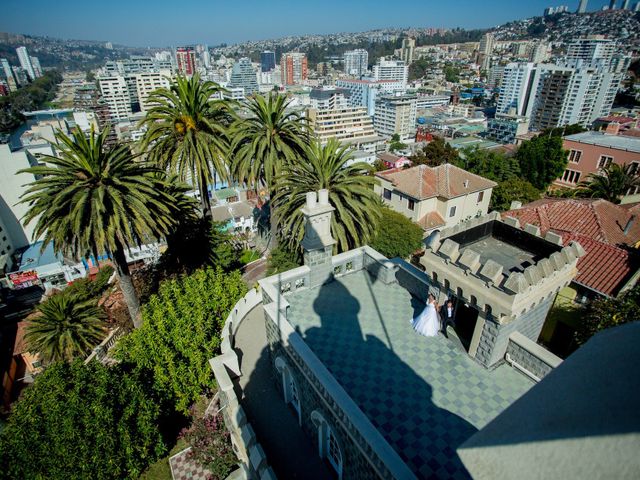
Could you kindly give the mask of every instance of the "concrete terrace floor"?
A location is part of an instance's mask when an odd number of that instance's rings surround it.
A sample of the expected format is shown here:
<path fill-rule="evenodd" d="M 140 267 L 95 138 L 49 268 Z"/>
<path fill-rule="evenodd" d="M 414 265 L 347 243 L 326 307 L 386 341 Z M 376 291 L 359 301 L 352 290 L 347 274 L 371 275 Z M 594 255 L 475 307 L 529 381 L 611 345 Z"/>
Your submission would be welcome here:
<path fill-rule="evenodd" d="M 329 469 L 318 456 L 317 451 L 309 439 L 298 425 L 297 418 L 293 412 L 284 402 L 282 392 L 278 390 L 272 374 L 265 328 L 264 308 L 260 305 L 251 311 L 241 324 L 235 338 L 235 350 L 240 354 L 242 376 L 234 380 L 234 388 L 237 395 L 259 442 L 265 451 L 268 461 L 278 478 L 283 479 L 325 480 L 334 478 Z"/>
<path fill-rule="evenodd" d="M 340 278 L 320 288 L 298 291 L 287 296 L 290 307 L 289 320 L 346 391 L 419 478 L 468 478 L 468 473 L 455 453 L 457 447 L 505 409 L 533 385 L 530 380 L 506 365 L 490 371 L 479 365 L 443 336 L 427 338 L 414 333 L 410 321 L 425 306 L 413 299 L 410 293 L 397 284 L 385 285 L 363 270 Z"/>

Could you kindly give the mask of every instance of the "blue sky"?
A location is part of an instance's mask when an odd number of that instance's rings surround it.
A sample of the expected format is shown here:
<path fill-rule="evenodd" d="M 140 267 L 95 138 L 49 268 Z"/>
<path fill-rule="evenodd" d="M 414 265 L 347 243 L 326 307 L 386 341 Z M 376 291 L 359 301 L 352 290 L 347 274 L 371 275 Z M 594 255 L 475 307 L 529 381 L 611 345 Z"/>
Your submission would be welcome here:
<path fill-rule="evenodd" d="M 572 11 L 577 8 L 578 0 L 368 0 L 364 1 L 310 0 L 223 0 L 172 0 L 2 0 L 2 12 L 0 16 L 0 31 L 66 38 L 109 41 L 132 46 L 167 46 L 192 43 L 232 43 L 309 33 L 352 32 L 384 27 L 446 27 L 481 28 L 495 26 L 511 20 L 541 15 L 546 6 L 568 5 Z M 595 10 L 608 3 L 608 0 L 589 0 L 589 10 Z"/>

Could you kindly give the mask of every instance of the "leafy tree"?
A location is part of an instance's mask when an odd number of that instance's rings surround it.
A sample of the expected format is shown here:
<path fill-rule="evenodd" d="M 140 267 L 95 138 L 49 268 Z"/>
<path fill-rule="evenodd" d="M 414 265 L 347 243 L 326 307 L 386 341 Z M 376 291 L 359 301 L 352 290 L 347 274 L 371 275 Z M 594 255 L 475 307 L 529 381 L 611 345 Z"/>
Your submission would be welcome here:
<path fill-rule="evenodd" d="M 567 126 L 549 128 L 544 130 L 538 135 L 542 137 L 547 136 L 553 136 L 562 137 L 567 135 L 571 135 L 579 133 L 586 131 L 585 128 L 578 124 L 565 125 Z"/>
<path fill-rule="evenodd" d="M 378 159 L 376 159 L 373 164 L 373 172 L 378 172 L 383 171 L 388 169 L 387 165 L 382 160 Z"/>
<path fill-rule="evenodd" d="M 423 229 L 402 214 L 385 207 L 381 209 L 382 215 L 377 232 L 370 245 L 388 258 L 400 257 L 401 258 L 406 258 L 422 247 L 422 241 L 424 233 Z"/>
<path fill-rule="evenodd" d="M 421 149 L 415 152 L 410 158 L 414 165 L 424 164 L 430 166 L 437 166 L 446 163 L 450 163 L 457 164 L 459 159 L 458 152 L 441 137 L 434 137 L 434 139 Z"/>
<path fill-rule="evenodd" d="M 139 326 L 139 301 L 134 288 L 125 255 L 125 248 L 168 234 L 174 222 L 174 199 L 165 193 L 161 178 L 157 174 L 157 170 L 142 162 L 135 162 L 127 146 L 121 145 L 106 149 L 105 142 L 109 132 L 107 128 L 97 135 L 92 131 L 88 138 L 77 128 L 71 138 L 60 132 L 56 133 L 58 156 L 42 156 L 47 163 L 20 171 L 35 175 L 37 180 L 31 183 L 22 197 L 22 203 L 29 204 L 29 209 L 23 220 L 26 225 L 35 219 L 34 238 L 43 238 L 43 246 L 53 241 L 54 251 L 76 258 L 92 254 L 96 257 L 107 251 L 113 259 L 124 297 L 135 326 Z"/>
<path fill-rule="evenodd" d="M 309 140 L 306 123 L 303 117 L 298 113 L 287 109 L 289 103 L 284 96 L 271 93 L 266 97 L 257 95 L 250 99 L 248 104 L 249 116 L 237 120 L 232 127 L 233 141 L 231 147 L 233 158 L 230 165 L 231 176 L 238 181 L 257 188 L 260 184 L 266 186 L 271 199 L 274 193 L 274 180 L 282 172 L 285 165 L 292 162 L 298 162 L 302 157 Z M 276 239 L 277 225 L 277 212 L 271 212 L 271 226 L 270 246 L 273 246 Z"/>
<path fill-rule="evenodd" d="M 519 148 L 516 154 L 516 158 L 519 162 L 522 178 L 528 181 L 536 188 L 540 190 L 546 190 L 553 181 L 561 176 L 567 166 L 568 160 L 567 153 L 563 148 L 563 142 L 561 137 L 551 136 L 540 136 L 523 143 Z"/>
<path fill-rule="evenodd" d="M 491 205 L 491 210 L 505 211 L 510 209 L 510 206 L 513 201 L 520 201 L 523 205 L 541 198 L 541 192 L 535 188 L 532 184 L 527 181 L 520 178 L 515 177 L 498 183 L 499 184 L 492 190 Z"/>
<path fill-rule="evenodd" d="M 306 160 L 290 164 L 278 179 L 274 204 L 279 218 L 283 219 L 281 234 L 292 250 L 298 247 L 304 235 L 305 223 L 301 208 L 305 205 L 307 193 L 325 189 L 329 190 L 329 200 L 335 211 L 332 217 L 331 231 L 337 242 L 337 251 L 345 251 L 367 243 L 374 235 L 380 215 L 380 200 L 373 190 L 376 179 L 369 174 L 372 170 L 371 166 L 363 162 L 351 163 L 353 156 L 347 147 L 340 146 L 338 140 L 332 139 L 324 146 L 314 142 L 308 148 L 305 156 Z"/>
<path fill-rule="evenodd" d="M 226 479 L 238 462 L 237 458 L 233 450 L 229 433 L 224 424 L 222 414 L 195 419 L 189 429 L 184 433 L 184 437 L 192 448 L 188 456 L 210 472 L 213 480 L 222 480 Z"/>
<path fill-rule="evenodd" d="M 142 370 L 152 374 L 155 389 L 165 400 L 174 404 L 177 411 L 187 413 L 190 405 L 202 394 L 213 388 L 214 380 L 208 361 L 220 351 L 220 333 L 226 317 L 237 301 L 247 292 L 239 272 L 224 273 L 219 269 L 208 268 L 178 279 L 163 281 L 157 294 L 152 296 L 144 307 L 142 315 L 144 321 L 142 327 L 121 339 L 115 348 L 115 356 L 126 362 L 132 363 Z"/>
<path fill-rule="evenodd" d="M 37 307 L 38 315 L 31 319 L 26 329 L 25 340 L 30 351 L 39 353 L 46 363 L 57 361 L 67 361 L 87 355 L 92 348 L 100 343 L 105 335 L 105 329 L 104 320 L 106 316 L 103 310 L 98 306 L 94 300 L 82 300 L 77 296 L 59 294 L 51 297 Z"/>
<path fill-rule="evenodd" d="M 640 177 L 637 175 L 635 165 L 631 164 L 620 165 L 612 163 L 601 171 L 590 175 L 587 180 L 580 183 L 577 195 L 582 197 L 595 198 L 601 198 L 617 204 L 621 202 L 621 197 L 627 194 L 627 192 L 640 185 Z"/>
<path fill-rule="evenodd" d="M 518 161 L 512 157 L 508 157 L 501 153 L 479 148 L 477 146 L 464 149 L 461 153 L 459 160 L 455 162 L 458 166 L 470 172 L 484 177 L 497 182 L 508 180 L 518 177 L 520 173 L 520 169 Z"/>
<path fill-rule="evenodd" d="M 10 132 L 21 124 L 24 120 L 23 111 L 30 111 L 42 109 L 49 102 L 55 98 L 58 85 L 63 79 L 61 73 L 56 70 L 44 72 L 43 76 L 35 80 L 30 84 L 21 88 L 7 96 L 0 96 L 0 133 L 5 132 Z"/>
<path fill-rule="evenodd" d="M 280 245 L 272 250 L 269 256 L 267 266 L 267 275 L 269 276 L 277 273 L 281 273 L 298 267 L 302 265 L 302 258 L 299 249 L 294 251 L 290 250 L 284 245 Z"/>
<path fill-rule="evenodd" d="M 150 94 L 148 101 L 151 106 L 141 124 L 148 128 L 141 143 L 142 150 L 147 152 L 149 160 L 164 170 L 176 173 L 183 182 L 193 181 L 199 190 L 202 214 L 204 218 L 212 219 L 208 187 L 215 182 L 215 174 L 226 178 L 226 169 L 225 154 L 228 149 L 228 135 L 227 128 L 231 120 L 231 113 L 229 101 L 217 99 L 224 90 L 216 83 L 209 81 L 202 81 L 197 74 L 190 78 L 179 75 L 169 88 L 160 88 Z"/>
<path fill-rule="evenodd" d="M 455 67 L 451 65 L 447 65 L 444 69 L 445 78 L 447 82 L 458 83 L 460 79 L 459 78 L 460 72 L 459 68 Z"/>
<path fill-rule="evenodd" d="M 405 143 L 401 142 L 399 134 L 398 135 L 397 133 L 392 135 L 390 143 L 389 148 L 391 152 L 394 152 L 398 150 L 403 150 L 407 148 L 407 146 Z"/>
<path fill-rule="evenodd" d="M 411 81 L 419 79 L 424 77 L 427 73 L 429 69 L 433 67 L 433 63 L 430 59 L 424 58 L 420 58 L 412 63 L 409 68 L 408 80 Z"/>
<path fill-rule="evenodd" d="M 619 298 L 599 298 L 591 302 L 581 316 L 580 328 L 576 331 L 575 336 L 576 342 L 580 345 L 584 344 L 587 340 L 600 331 L 616 326 L 627 323 L 640 320 L 640 285 L 636 285 L 634 288 L 628 291 Z"/>
<path fill-rule="evenodd" d="M 85 365 L 79 360 L 72 363 L 58 362 L 50 366 L 36 378 L 35 384 L 25 390 L 20 400 L 15 403 L 5 428 L 0 432 L 0 479 L 115 479 L 137 479 L 146 466 L 164 453 L 165 446 L 158 428 L 159 409 L 145 390 L 145 379 L 128 373 L 118 366 L 107 367 L 95 361 Z"/>
<path fill-rule="evenodd" d="M 210 262 L 211 265 L 219 267 L 226 271 L 231 267 L 237 264 L 237 255 L 238 253 L 234 247 L 232 234 L 225 229 L 225 225 L 221 222 L 214 222 L 211 227 L 210 234 L 210 243 L 211 247 Z"/>

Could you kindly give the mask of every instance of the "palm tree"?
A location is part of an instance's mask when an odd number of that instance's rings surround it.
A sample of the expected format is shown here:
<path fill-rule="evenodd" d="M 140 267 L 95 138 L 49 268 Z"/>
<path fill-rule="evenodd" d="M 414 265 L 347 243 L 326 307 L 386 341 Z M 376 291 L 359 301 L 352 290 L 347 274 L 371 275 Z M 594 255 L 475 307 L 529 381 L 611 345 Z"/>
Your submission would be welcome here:
<path fill-rule="evenodd" d="M 622 166 L 614 163 L 611 163 L 601 171 L 591 174 L 586 181 L 580 183 L 578 192 L 579 196 L 591 198 L 601 198 L 617 204 L 624 195 L 630 190 L 640 186 L 640 178 L 636 171 L 636 165 L 632 164 L 626 164 Z"/>
<path fill-rule="evenodd" d="M 88 138 L 77 128 L 71 137 L 57 131 L 59 157 L 43 156 L 47 164 L 33 167 L 20 171 L 35 175 L 37 180 L 30 184 L 21 201 L 30 207 L 23 220 L 25 224 L 35 220 L 34 238 L 43 238 L 43 246 L 52 241 L 56 252 L 76 258 L 107 253 L 113 258 L 123 294 L 135 326 L 140 326 L 139 312 L 140 308 L 125 256 L 125 248 L 166 235 L 175 223 L 175 199 L 165 192 L 166 188 L 156 169 L 143 162 L 135 161 L 128 147 L 123 145 L 105 148 L 108 129 L 97 135 L 92 131 Z"/>
<path fill-rule="evenodd" d="M 309 142 L 309 133 L 305 118 L 296 112 L 287 110 L 289 103 L 284 96 L 271 93 L 266 97 L 257 94 L 249 100 L 247 105 L 249 115 L 234 122 L 231 129 L 231 150 L 233 157 L 230 162 L 230 171 L 233 179 L 257 188 L 260 184 L 267 188 L 270 198 L 273 199 L 274 181 L 287 163 L 296 162 L 302 157 Z M 277 223 L 272 207 L 270 247 L 273 247 Z"/>
<path fill-rule="evenodd" d="M 353 157 L 346 147 L 341 147 L 337 140 L 332 139 L 324 147 L 314 141 L 306 150 L 305 161 L 291 163 L 277 179 L 274 205 L 283 221 L 281 227 L 282 236 L 286 239 L 289 247 L 293 249 L 298 247 L 304 235 L 304 218 L 300 210 L 305 204 L 307 192 L 328 189 L 330 202 L 335 208 L 331 226 L 333 236 L 338 242 L 337 246 L 339 251 L 345 251 L 365 244 L 372 239 L 381 216 L 379 199 L 372 189 L 377 180 L 369 173 L 373 170 L 371 166 L 363 162 L 349 164 Z"/>
<path fill-rule="evenodd" d="M 197 74 L 190 78 L 179 75 L 169 88 L 160 88 L 151 93 L 148 100 L 151 106 L 141 124 L 148 128 L 141 142 L 141 149 L 147 152 L 149 160 L 156 164 L 159 168 L 177 173 L 180 179 L 185 182 L 193 182 L 199 190 L 202 214 L 206 218 L 210 219 L 212 214 L 209 199 L 208 186 L 215 182 L 216 175 L 226 179 L 225 153 L 228 149 L 227 128 L 231 121 L 232 115 L 229 102 L 219 98 L 224 91 L 217 83 L 209 81 L 202 82 Z"/>
<path fill-rule="evenodd" d="M 85 355 L 104 338 L 106 330 L 104 323 L 106 316 L 104 310 L 96 305 L 96 300 L 82 300 L 78 296 L 61 293 L 53 296 L 37 307 L 38 315 L 30 321 L 26 329 L 25 338 L 29 351 L 39 353 L 45 362 L 62 361 L 69 361 L 77 357 Z"/>

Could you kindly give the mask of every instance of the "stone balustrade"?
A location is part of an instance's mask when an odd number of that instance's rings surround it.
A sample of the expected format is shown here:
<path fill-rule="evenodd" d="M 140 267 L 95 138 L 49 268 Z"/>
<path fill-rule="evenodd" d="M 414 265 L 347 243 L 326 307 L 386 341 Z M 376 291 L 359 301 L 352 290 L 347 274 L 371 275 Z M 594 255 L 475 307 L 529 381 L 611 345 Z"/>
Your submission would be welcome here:
<path fill-rule="evenodd" d="M 220 402 L 220 408 L 227 428 L 230 433 L 233 449 L 241 463 L 241 473 L 244 478 L 266 480 L 275 480 L 275 474 L 269 465 L 263 449 L 259 443 L 233 388 L 232 378 L 242 375 L 238 356 L 234 350 L 234 338 L 242 321 L 246 318 L 248 314 L 262 302 L 263 293 L 255 289 L 251 289 L 244 297 L 239 300 L 229 314 L 222 329 L 221 355 L 209 360 L 209 362 L 217 383 Z"/>

